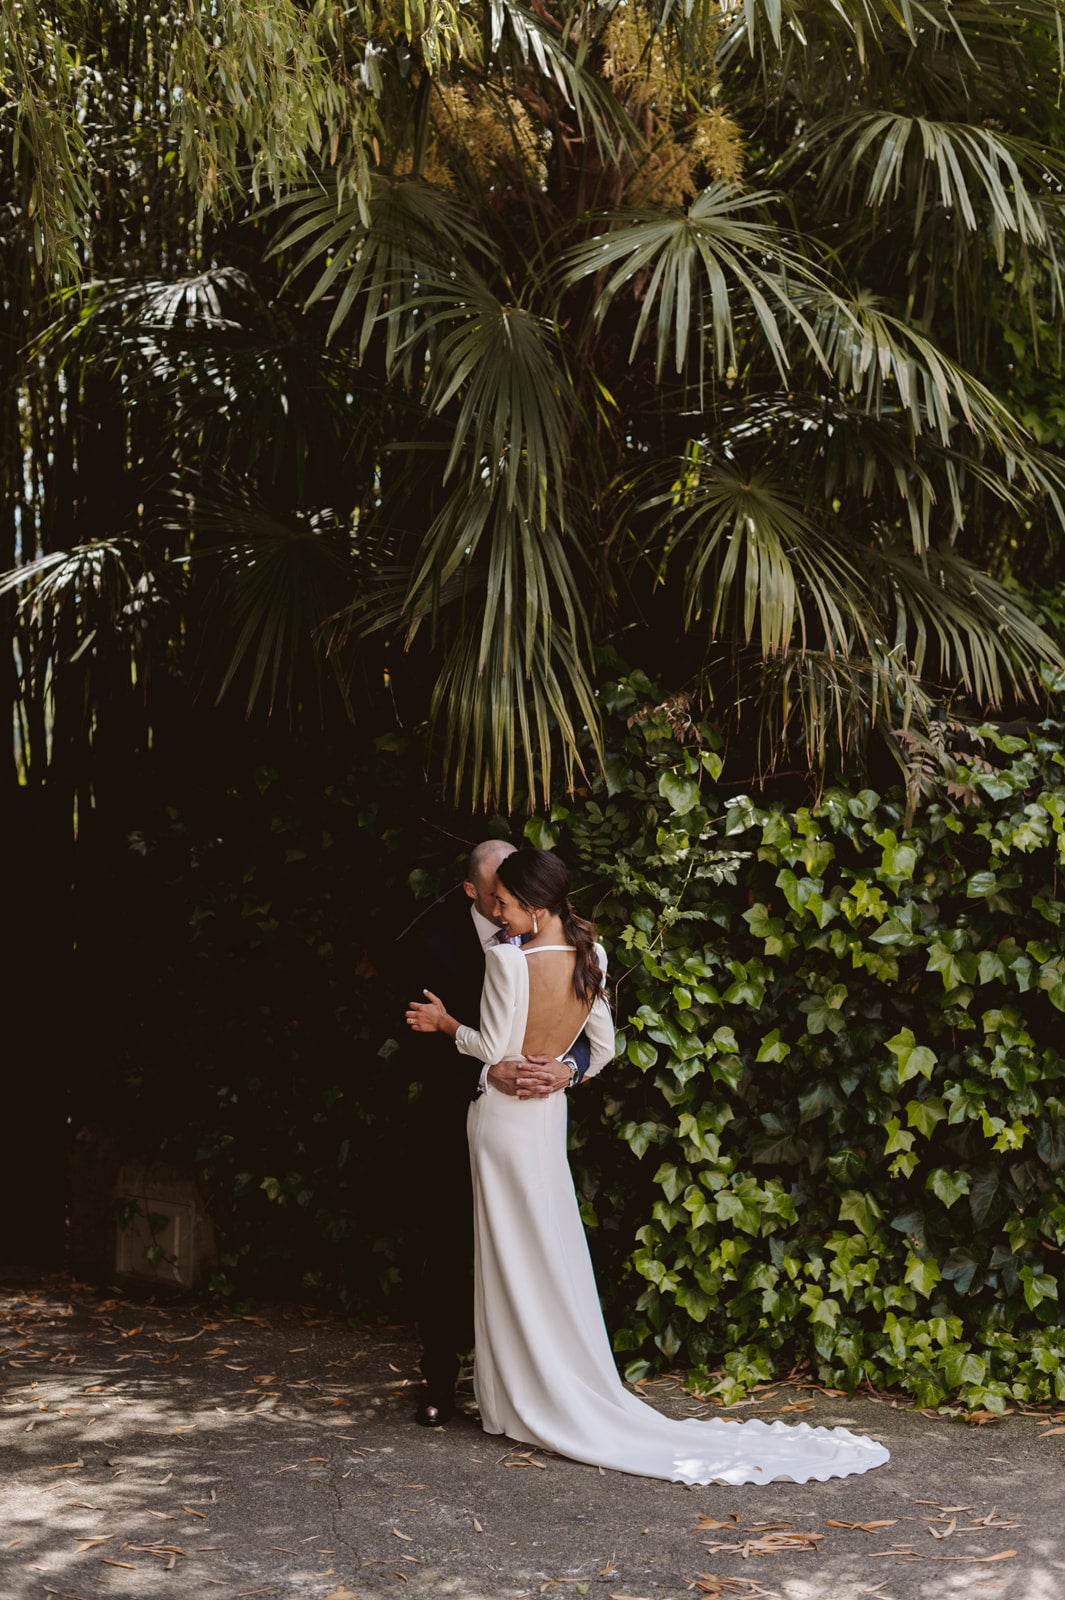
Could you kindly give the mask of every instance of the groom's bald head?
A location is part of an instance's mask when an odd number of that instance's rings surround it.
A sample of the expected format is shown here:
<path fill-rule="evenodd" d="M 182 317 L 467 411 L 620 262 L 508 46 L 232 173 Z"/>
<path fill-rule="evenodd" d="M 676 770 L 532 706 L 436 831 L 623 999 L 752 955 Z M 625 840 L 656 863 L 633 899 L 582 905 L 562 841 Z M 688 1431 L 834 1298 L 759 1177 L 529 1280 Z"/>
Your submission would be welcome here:
<path fill-rule="evenodd" d="M 468 868 L 468 876 L 463 885 L 465 892 L 482 915 L 496 921 L 494 889 L 496 873 L 500 862 L 517 848 L 508 842 L 500 839 L 490 839 L 478 843 L 470 853 Z"/>

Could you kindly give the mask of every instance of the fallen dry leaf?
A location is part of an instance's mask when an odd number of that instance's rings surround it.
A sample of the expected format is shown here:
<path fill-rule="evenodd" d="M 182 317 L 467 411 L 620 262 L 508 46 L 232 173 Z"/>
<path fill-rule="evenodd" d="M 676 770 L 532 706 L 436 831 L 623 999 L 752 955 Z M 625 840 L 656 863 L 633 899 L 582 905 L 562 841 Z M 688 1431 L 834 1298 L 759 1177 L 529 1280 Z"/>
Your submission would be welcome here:
<path fill-rule="evenodd" d="M 866 1522 L 859 1522 L 846 1520 L 826 1519 L 826 1526 L 844 1528 L 872 1532 L 877 1531 L 882 1528 L 895 1525 L 899 1519 L 885 1519 Z"/>
<path fill-rule="evenodd" d="M 951 1536 L 957 1529 L 957 1516 L 953 1516 L 947 1526 L 941 1529 L 937 1529 L 935 1525 L 931 1523 L 928 1524 L 928 1530 L 932 1537 L 938 1539 L 943 1539 Z"/>
<path fill-rule="evenodd" d="M 49 1471 L 69 1470 L 83 1468 L 85 1463 L 80 1458 L 75 1461 L 58 1464 L 48 1468 Z"/>
<path fill-rule="evenodd" d="M 692 1584 L 708 1600 L 726 1600 L 726 1597 L 742 1597 L 742 1600 L 782 1600 L 775 1591 L 769 1591 L 752 1579 L 727 1577 L 707 1573 L 697 1575 Z"/>
<path fill-rule="evenodd" d="M 1016 1557 L 1019 1552 L 1015 1549 L 1008 1549 L 985 1556 L 967 1555 L 934 1555 L 920 1554 L 913 1549 L 901 1548 L 900 1549 L 874 1553 L 883 1556 L 894 1556 L 909 1560 L 981 1564 L 988 1564 Z"/>
<path fill-rule="evenodd" d="M 523 1452 L 508 1452 L 507 1457 L 503 1461 L 503 1465 L 508 1468 L 513 1467 L 533 1467 L 547 1471 L 546 1464 L 536 1458 L 533 1450 Z"/>
<path fill-rule="evenodd" d="M 704 1529 L 718 1529 L 734 1527 L 740 1520 L 740 1514 L 735 1512 L 730 1514 L 730 1520 L 726 1521 L 716 1520 L 706 1515 L 702 1515 L 697 1523 L 688 1531 L 696 1531 Z"/>
<path fill-rule="evenodd" d="M 344 1584 L 340 1584 L 335 1590 L 325 1597 L 325 1600 L 357 1600 L 357 1596 L 358 1592 L 347 1588 Z"/>
<path fill-rule="evenodd" d="M 739 1555 L 744 1561 L 753 1555 L 767 1555 L 791 1551 L 805 1550 L 816 1551 L 817 1546 L 824 1538 L 823 1534 L 811 1533 L 785 1532 L 766 1534 L 758 1538 L 749 1539 L 737 1544 L 717 1543 L 705 1546 L 709 1553 L 729 1553 Z"/>
<path fill-rule="evenodd" d="M 1039 1439 L 1043 1439 L 1058 1435 L 1065 1434 L 1065 1426 L 1059 1426 L 1057 1427 L 1052 1427 L 1043 1432 L 1039 1435 Z"/>
<path fill-rule="evenodd" d="M 408 1542 L 413 1542 L 413 1537 L 402 1532 L 397 1528 L 393 1526 L 391 1531 L 395 1537 Z"/>
<path fill-rule="evenodd" d="M 191 1515 L 202 1520 L 207 1520 L 206 1514 L 186 1505 L 182 1505 L 182 1509 Z"/>

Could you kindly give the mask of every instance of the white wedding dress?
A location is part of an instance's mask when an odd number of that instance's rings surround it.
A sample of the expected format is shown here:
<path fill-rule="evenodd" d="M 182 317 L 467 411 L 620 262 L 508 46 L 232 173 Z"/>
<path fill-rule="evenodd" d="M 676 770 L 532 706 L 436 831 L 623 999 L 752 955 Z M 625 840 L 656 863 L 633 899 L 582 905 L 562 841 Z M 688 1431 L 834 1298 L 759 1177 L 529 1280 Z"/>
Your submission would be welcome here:
<path fill-rule="evenodd" d="M 883 1445 L 847 1430 L 759 1421 L 670 1419 L 633 1395 L 620 1381 L 605 1326 L 566 1154 L 567 1101 L 564 1092 L 528 1101 L 491 1089 L 472 1103 L 468 1120 L 475 1212 L 475 1394 L 484 1429 L 586 1463 L 633 1474 L 693 1484 L 823 1480 L 867 1472 L 890 1459 Z M 528 961 L 557 945 L 524 950 L 502 944 L 488 950 L 479 1030 L 460 1026 L 455 1044 L 462 1053 L 489 1063 L 522 1055 L 529 1004 Z M 597 1072 L 614 1054 L 613 1025 L 605 1000 L 598 1000 L 584 1025 L 592 1050 L 589 1073 Z"/>

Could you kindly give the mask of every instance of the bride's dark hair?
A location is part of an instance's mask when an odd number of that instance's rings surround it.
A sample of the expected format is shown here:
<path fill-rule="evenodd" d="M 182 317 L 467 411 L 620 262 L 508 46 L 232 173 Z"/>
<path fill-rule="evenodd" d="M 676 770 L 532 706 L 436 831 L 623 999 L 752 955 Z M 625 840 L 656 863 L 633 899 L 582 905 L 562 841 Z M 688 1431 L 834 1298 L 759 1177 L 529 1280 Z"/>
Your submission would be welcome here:
<path fill-rule="evenodd" d="M 526 910 L 539 906 L 560 917 L 566 937 L 576 952 L 573 983 L 576 996 L 591 1005 L 603 992 L 602 975 L 595 948 L 596 931 L 593 925 L 576 914 L 569 899 L 570 875 L 565 863 L 553 852 L 525 847 L 505 857 L 497 867 L 497 877 Z"/>

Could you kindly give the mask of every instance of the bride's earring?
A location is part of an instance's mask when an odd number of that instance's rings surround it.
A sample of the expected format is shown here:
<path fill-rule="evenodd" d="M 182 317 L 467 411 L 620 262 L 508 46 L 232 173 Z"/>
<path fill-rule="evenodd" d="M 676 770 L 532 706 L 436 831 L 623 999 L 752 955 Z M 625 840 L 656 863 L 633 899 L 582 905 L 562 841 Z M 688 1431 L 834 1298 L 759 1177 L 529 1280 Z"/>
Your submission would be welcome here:
<path fill-rule="evenodd" d="M 533 935 L 536 936 L 539 930 L 537 914 L 536 916 L 535 910 L 532 914 L 532 927 Z"/>

